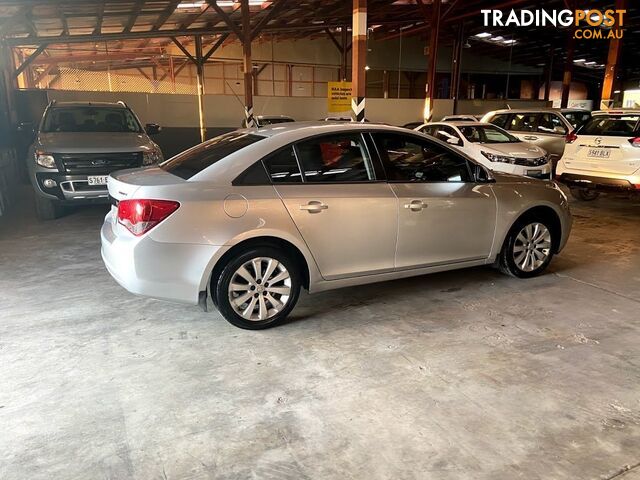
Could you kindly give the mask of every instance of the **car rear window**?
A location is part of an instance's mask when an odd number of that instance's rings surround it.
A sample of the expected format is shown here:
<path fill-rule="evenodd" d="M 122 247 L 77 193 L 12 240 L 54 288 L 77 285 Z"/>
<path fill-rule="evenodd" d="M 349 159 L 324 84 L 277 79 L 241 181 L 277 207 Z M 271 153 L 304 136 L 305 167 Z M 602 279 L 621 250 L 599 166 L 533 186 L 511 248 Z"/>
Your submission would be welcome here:
<path fill-rule="evenodd" d="M 593 117 L 578 129 L 577 133 L 584 135 L 619 136 L 623 137 L 632 135 L 636 132 L 638 122 L 640 115 L 608 116 L 597 115 Z"/>
<path fill-rule="evenodd" d="M 232 132 L 214 138 L 173 157 L 160 164 L 159 167 L 166 171 L 184 179 L 188 179 L 231 154 L 236 152 L 265 138 L 265 137 L 257 135 L 238 132 Z"/>

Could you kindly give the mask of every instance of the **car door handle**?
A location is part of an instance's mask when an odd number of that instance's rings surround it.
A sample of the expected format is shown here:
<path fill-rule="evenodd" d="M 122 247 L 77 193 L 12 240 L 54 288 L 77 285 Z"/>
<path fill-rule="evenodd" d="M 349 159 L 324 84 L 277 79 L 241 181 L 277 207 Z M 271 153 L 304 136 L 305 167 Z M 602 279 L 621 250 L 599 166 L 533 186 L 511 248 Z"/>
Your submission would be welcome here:
<path fill-rule="evenodd" d="M 403 206 L 407 209 L 409 209 L 412 211 L 421 211 L 429 206 L 426 203 L 421 200 L 413 200 Z"/>
<path fill-rule="evenodd" d="M 311 201 L 306 205 L 300 205 L 300 210 L 308 211 L 310 213 L 319 213 L 323 210 L 324 210 L 328 209 L 328 205 L 321 203 L 323 202 L 317 201 Z"/>
<path fill-rule="evenodd" d="M 539 138 L 536 136 L 532 136 L 528 135 L 523 137 L 525 138 L 523 139 L 528 140 L 536 140 Z"/>

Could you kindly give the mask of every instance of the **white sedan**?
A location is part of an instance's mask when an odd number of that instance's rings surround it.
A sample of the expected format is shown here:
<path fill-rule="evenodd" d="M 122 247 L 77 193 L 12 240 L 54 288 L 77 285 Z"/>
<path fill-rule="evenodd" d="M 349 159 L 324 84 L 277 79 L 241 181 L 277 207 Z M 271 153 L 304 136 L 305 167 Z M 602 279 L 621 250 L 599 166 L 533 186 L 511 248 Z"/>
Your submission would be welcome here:
<path fill-rule="evenodd" d="M 488 123 L 468 122 L 437 122 L 420 125 L 416 130 L 444 141 L 454 146 L 491 170 L 537 178 L 549 178 L 552 170 L 549 156 L 545 150 L 533 144 L 522 141 L 501 128 Z"/>

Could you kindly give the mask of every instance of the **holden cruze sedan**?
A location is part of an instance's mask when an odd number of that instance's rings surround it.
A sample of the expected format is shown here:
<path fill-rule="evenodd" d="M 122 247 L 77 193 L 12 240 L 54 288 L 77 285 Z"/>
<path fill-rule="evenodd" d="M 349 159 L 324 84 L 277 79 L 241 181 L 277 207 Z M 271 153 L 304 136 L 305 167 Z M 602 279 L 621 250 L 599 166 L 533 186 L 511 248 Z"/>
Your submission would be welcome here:
<path fill-rule="evenodd" d="M 236 131 L 212 139 L 151 168 L 127 170 L 111 174 L 108 183 L 112 204 L 101 231 L 103 260 L 111 275 L 130 292 L 162 299 L 206 306 L 209 297 L 228 321 L 241 328 L 260 329 L 281 323 L 295 306 L 302 286 L 312 292 L 492 263 L 511 276 L 525 278 L 540 274 L 566 243 L 572 224 L 566 197 L 555 183 L 491 172 L 449 145 L 420 133 L 372 123 L 296 123 Z"/>

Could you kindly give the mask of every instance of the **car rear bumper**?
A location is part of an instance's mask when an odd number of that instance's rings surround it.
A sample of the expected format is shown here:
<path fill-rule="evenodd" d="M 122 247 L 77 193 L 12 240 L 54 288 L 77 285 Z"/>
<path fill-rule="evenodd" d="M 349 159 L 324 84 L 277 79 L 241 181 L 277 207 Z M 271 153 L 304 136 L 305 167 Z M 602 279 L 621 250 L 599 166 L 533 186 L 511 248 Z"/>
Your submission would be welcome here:
<path fill-rule="evenodd" d="M 204 276 L 210 274 L 210 265 L 212 260 L 224 247 L 208 245 L 167 243 L 154 241 L 149 235 L 138 237 L 126 234 L 118 235 L 115 230 L 117 226 L 114 222 L 113 212 L 109 212 L 105 218 L 101 231 L 102 246 L 101 251 L 103 261 L 111 276 L 124 288 L 134 294 L 165 300 L 197 305 L 199 300 L 199 294 L 202 289 L 206 290 L 206 284 L 202 286 Z"/>
<path fill-rule="evenodd" d="M 640 192 L 640 185 L 634 185 L 628 178 L 620 177 L 607 177 L 570 173 L 563 173 L 555 177 L 558 181 L 572 188 L 583 188 L 592 189 L 600 191 L 635 192 Z"/>

